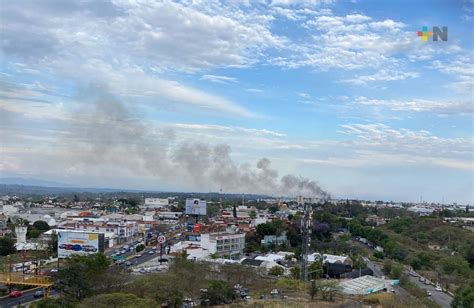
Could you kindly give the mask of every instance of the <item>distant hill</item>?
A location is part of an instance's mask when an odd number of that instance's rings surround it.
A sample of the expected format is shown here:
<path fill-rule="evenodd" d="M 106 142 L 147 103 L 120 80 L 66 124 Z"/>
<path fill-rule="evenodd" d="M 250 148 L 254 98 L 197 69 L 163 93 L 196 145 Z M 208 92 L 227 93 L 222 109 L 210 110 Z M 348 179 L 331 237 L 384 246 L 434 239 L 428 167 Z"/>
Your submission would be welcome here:
<path fill-rule="evenodd" d="M 11 177 L 0 177 L 0 184 L 7 185 L 14 185 L 31 186 L 52 187 L 72 187 L 72 185 L 56 182 L 39 179 L 33 178 Z"/>
<path fill-rule="evenodd" d="M 59 196 L 70 197 L 76 194 L 80 196 L 90 196 L 88 197 L 99 196 L 108 197 L 113 196 L 128 197 L 139 197 L 143 198 L 148 197 L 152 197 L 165 198 L 171 196 L 175 196 L 181 198 L 202 198 L 209 201 L 213 200 L 215 201 L 221 198 L 224 200 L 242 200 L 242 195 L 240 194 L 225 193 L 221 194 L 214 192 L 172 192 L 145 190 L 122 189 L 106 188 L 89 188 L 68 186 L 62 187 L 30 185 L 16 184 L 0 184 L 0 195 L 33 196 Z M 245 200 L 254 199 L 269 198 L 269 196 L 252 194 L 245 194 Z M 47 182 L 51 184 L 55 182 Z"/>

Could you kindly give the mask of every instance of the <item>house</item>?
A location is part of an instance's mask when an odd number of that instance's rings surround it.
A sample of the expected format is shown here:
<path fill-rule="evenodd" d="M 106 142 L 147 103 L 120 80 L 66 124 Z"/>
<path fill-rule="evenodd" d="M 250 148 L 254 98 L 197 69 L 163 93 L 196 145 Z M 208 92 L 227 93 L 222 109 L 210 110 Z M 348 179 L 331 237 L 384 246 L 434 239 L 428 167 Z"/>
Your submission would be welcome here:
<path fill-rule="evenodd" d="M 309 255 L 308 256 L 308 262 L 314 262 L 322 259 L 323 264 L 324 263 L 335 263 L 344 264 L 352 266 L 352 261 L 350 257 L 346 256 L 340 256 L 336 255 L 324 254 L 321 256 L 322 255 L 318 253 L 314 253 Z"/>
<path fill-rule="evenodd" d="M 368 215 L 368 217 L 366 219 L 367 222 L 373 223 L 377 226 L 383 225 L 387 223 L 386 222 L 385 218 L 377 216 L 378 215 Z"/>

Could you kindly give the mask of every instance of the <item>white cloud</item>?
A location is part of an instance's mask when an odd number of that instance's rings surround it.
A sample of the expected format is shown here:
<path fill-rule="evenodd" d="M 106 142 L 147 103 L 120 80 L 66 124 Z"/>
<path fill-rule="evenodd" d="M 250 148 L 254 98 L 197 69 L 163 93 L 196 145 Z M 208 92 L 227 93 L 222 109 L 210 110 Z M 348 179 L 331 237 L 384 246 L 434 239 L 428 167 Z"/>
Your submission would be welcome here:
<path fill-rule="evenodd" d="M 396 111 L 428 112 L 443 115 L 451 115 L 474 114 L 474 107 L 471 101 L 465 100 L 441 101 L 423 100 L 425 99 L 398 100 L 370 99 L 362 96 L 355 98 L 355 102 L 362 105 L 387 108 Z"/>
<path fill-rule="evenodd" d="M 461 93 L 465 93 L 470 94 L 472 99 L 474 88 L 474 64 L 470 55 L 466 56 L 461 58 L 457 58 L 453 60 L 443 61 L 437 60 L 432 62 L 430 68 L 436 69 L 442 72 L 455 77 L 456 81 L 447 85 L 450 87 Z"/>
<path fill-rule="evenodd" d="M 202 80 L 205 80 L 217 83 L 227 84 L 232 83 L 237 83 L 238 81 L 238 79 L 234 77 L 222 76 L 218 75 L 214 75 L 206 74 L 201 77 Z"/>
<path fill-rule="evenodd" d="M 406 24 L 392 19 L 376 20 L 369 16 L 360 14 L 337 16 L 330 13 L 323 15 L 317 15 L 313 18 L 302 22 L 303 26 L 311 37 L 311 41 L 292 46 L 293 51 L 286 54 L 282 54 L 270 60 L 272 64 L 289 68 L 312 67 L 321 70 L 339 69 L 348 70 L 354 70 L 372 68 L 398 70 L 410 61 L 415 61 L 432 59 L 435 54 L 451 54 L 459 52 L 461 48 L 454 43 L 443 49 L 425 45 L 412 31 L 406 30 Z"/>
<path fill-rule="evenodd" d="M 356 85 L 368 85 L 369 83 L 376 82 L 398 81 L 402 80 L 418 78 L 420 75 L 416 72 L 406 72 L 395 70 L 388 70 L 382 69 L 373 74 L 369 75 L 356 75 L 352 78 L 343 80 L 340 82 Z"/>

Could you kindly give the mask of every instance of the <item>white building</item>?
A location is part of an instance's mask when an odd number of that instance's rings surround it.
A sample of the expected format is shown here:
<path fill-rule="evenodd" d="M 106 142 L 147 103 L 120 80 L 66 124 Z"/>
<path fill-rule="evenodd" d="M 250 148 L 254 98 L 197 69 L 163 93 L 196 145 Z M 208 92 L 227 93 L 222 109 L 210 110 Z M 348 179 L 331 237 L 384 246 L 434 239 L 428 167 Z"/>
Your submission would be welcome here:
<path fill-rule="evenodd" d="M 400 284 L 398 280 L 388 280 L 371 276 L 363 276 L 358 278 L 343 281 L 339 284 L 342 289 L 342 293 L 353 295 L 365 295 L 381 291 L 386 291 L 390 289 L 394 285 Z"/>
<path fill-rule="evenodd" d="M 325 263 L 329 263 L 333 264 L 335 263 L 352 265 L 352 261 L 350 257 L 346 256 L 333 255 L 327 254 L 323 254 L 322 257 L 322 262 Z M 308 255 L 308 262 L 314 262 L 321 259 L 321 254 L 315 252 L 315 253 Z"/>
<path fill-rule="evenodd" d="M 220 256 L 225 257 L 232 259 L 236 259 L 240 257 L 243 253 L 245 246 L 245 233 L 237 233 L 220 232 L 214 233 L 201 234 L 201 239 L 200 243 L 202 248 L 208 250 L 210 254 L 216 253 Z"/>

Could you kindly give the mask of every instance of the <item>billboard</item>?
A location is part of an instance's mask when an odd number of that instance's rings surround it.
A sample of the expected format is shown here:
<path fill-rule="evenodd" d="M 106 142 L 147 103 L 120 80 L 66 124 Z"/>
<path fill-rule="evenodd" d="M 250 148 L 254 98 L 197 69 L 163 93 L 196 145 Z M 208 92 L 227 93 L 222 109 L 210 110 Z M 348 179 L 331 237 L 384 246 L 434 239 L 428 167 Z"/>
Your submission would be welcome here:
<path fill-rule="evenodd" d="M 206 215 L 206 202 L 205 200 L 193 199 L 186 199 L 186 209 L 185 213 L 189 215 Z"/>
<path fill-rule="evenodd" d="M 104 234 L 102 233 L 84 232 L 72 231 L 58 231 L 58 258 L 64 258 L 68 257 L 72 255 L 86 255 L 95 253 L 100 252 L 104 252 Z"/>

